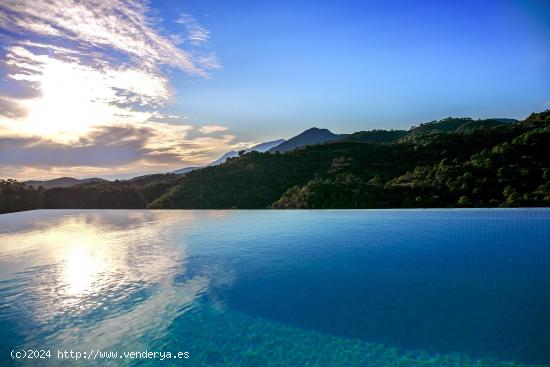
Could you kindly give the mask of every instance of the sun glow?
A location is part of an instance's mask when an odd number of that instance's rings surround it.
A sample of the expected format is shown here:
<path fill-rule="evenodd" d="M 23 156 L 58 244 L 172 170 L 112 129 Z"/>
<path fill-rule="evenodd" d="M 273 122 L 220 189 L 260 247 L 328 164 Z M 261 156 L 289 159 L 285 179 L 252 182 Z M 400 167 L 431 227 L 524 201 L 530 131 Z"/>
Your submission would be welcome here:
<path fill-rule="evenodd" d="M 36 83 L 41 96 L 35 98 L 23 100 L 22 104 L 28 113 L 17 127 L 21 131 L 51 138 L 60 141 L 74 140 L 84 135 L 96 126 L 118 123 L 143 123 L 152 117 L 154 113 L 145 109 L 135 108 L 135 104 L 142 106 L 161 103 L 170 97 L 165 78 L 132 69 L 103 69 L 42 56 L 35 56 L 33 60 L 40 61 L 39 71 L 32 75 L 24 74 L 11 75 L 13 79 L 26 80 Z"/>
<path fill-rule="evenodd" d="M 23 91 L 20 97 L 0 96 L 0 106 L 6 105 L 10 109 L 0 116 L 0 135 L 10 139 L 9 156 L 4 155 L 3 175 L 18 178 L 45 178 L 72 175 L 131 174 L 174 170 L 186 165 L 200 165 L 208 163 L 228 150 L 235 142 L 236 136 L 230 133 L 227 127 L 216 124 L 205 125 L 197 129 L 192 125 L 183 123 L 186 117 L 162 113 L 163 108 L 171 101 L 173 93 L 168 77 L 157 68 L 98 58 L 94 55 L 75 51 L 62 48 L 45 49 L 36 43 L 21 42 L 6 48 L 7 80 Z"/>
<path fill-rule="evenodd" d="M 60 62 L 53 62 L 46 66 L 42 76 L 41 85 L 42 97 L 29 101 L 28 106 L 29 111 L 28 120 L 28 127 L 34 132 L 44 136 L 57 137 L 63 136 L 72 137 L 84 134 L 90 126 L 106 120 L 112 115 L 111 107 L 95 100 L 101 86 L 92 76 L 80 67 Z"/>
<path fill-rule="evenodd" d="M 205 165 L 233 148 L 236 138 L 221 121 L 188 121 L 189 116 L 178 105 L 174 106 L 176 92 L 182 85 L 183 75 L 210 79 L 210 71 L 220 69 L 221 65 L 209 44 L 209 31 L 190 15 L 178 12 L 172 20 L 173 30 L 160 27 L 164 22 L 148 1 L 46 1 L 18 0 L 0 2 L 0 28 L 2 32 L 1 63 L 0 70 L 4 87 L 0 95 L 0 176 L 21 180 L 54 178 L 62 176 L 88 177 L 92 176 L 125 178 L 155 172 L 169 172 L 183 167 Z"/>

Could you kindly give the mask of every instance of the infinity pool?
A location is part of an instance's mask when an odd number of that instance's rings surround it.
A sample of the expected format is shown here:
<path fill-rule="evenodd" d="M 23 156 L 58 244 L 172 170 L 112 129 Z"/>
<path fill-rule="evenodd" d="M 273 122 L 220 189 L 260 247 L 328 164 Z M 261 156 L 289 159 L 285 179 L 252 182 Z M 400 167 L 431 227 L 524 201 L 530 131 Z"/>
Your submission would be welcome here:
<path fill-rule="evenodd" d="M 46 210 L 0 215 L 0 365 L 153 365 L 161 363 L 159 354 L 155 358 L 120 356 L 124 352 L 170 352 L 173 359 L 164 359 L 163 365 L 199 366 L 550 366 L 550 209 L 497 209 L 493 210 L 359 210 L 327 211 L 216 211 Z M 15 350 L 51 350 L 50 359 L 11 358 Z M 93 359 L 58 359 L 58 350 L 94 354 Z M 187 352 L 188 358 L 173 357 L 178 352 Z"/>

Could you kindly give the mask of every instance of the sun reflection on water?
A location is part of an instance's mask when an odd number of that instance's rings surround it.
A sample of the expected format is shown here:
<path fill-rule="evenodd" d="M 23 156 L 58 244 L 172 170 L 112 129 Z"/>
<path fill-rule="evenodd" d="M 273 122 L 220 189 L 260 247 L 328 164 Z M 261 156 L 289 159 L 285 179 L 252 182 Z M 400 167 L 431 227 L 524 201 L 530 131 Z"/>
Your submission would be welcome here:
<path fill-rule="evenodd" d="M 85 244 L 80 243 L 76 243 L 68 250 L 62 278 L 67 285 L 66 289 L 68 294 L 74 296 L 90 292 L 94 286 L 94 282 L 97 281 L 97 275 L 101 273 L 101 271 L 105 269 L 105 262 L 101 261 L 100 260 Z"/>
<path fill-rule="evenodd" d="M 201 271 L 188 275 L 185 237 L 179 236 L 176 244 L 171 230 L 177 220 L 179 233 L 185 233 L 187 228 L 191 229 L 197 222 L 192 212 L 173 213 L 150 211 L 105 211 L 99 215 L 92 211 L 74 211 L 65 216 L 57 214 L 39 226 L 37 221 L 13 235 L 3 237 L 0 247 L 0 262 L 12 262 L 14 258 L 25 259 L 17 266 L 27 270 L 8 269 L 0 274 L 6 278 L 14 278 L 20 293 L 9 304 L 19 304 L 19 309 L 12 312 L 24 312 L 26 317 L 43 332 L 56 328 L 62 330 L 42 340 L 56 346 L 61 340 L 65 346 L 89 343 L 97 347 L 110 347 L 118 343 L 139 344 L 140 335 L 161 333 L 177 315 L 189 308 L 196 298 L 207 293 L 214 277 L 222 277 L 221 273 Z"/>

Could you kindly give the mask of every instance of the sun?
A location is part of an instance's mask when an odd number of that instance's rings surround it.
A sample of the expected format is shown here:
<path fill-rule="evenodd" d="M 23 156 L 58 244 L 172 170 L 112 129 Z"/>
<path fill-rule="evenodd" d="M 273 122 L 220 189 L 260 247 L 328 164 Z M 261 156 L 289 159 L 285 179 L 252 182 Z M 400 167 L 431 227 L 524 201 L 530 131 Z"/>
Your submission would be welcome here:
<path fill-rule="evenodd" d="M 76 140 L 90 132 L 95 127 L 115 124 L 142 123 L 149 120 L 153 115 L 152 110 L 138 109 L 136 105 L 161 101 L 168 98 L 167 81 L 161 77 L 126 68 L 108 68 L 95 65 L 88 65 L 72 60 L 65 60 L 42 55 L 25 54 L 35 63 L 33 75 L 19 74 L 13 77 L 32 82 L 39 93 L 38 97 L 21 100 L 21 105 L 29 113 L 13 127 L 21 133 L 48 138 L 64 143 Z"/>
<path fill-rule="evenodd" d="M 79 64 L 48 58 L 42 73 L 37 77 L 41 95 L 37 98 L 26 101 L 26 107 L 29 112 L 25 123 L 20 127 L 35 134 L 60 140 L 72 140 L 87 133 L 92 126 L 108 122 L 118 112 L 119 108 L 106 102 L 112 98 L 114 92 L 103 83 L 101 72 Z"/>

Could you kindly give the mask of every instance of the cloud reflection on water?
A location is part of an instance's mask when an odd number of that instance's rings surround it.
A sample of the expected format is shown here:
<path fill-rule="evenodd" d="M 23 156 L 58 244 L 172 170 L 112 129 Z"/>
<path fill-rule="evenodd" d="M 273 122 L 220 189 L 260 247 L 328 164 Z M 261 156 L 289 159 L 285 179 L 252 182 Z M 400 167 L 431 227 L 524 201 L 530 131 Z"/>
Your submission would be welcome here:
<path fill-rule="evenodd" d="M 83 345 L 92 345 L 96 348 L 108 348 L 123 343 L 127 346 L 140 347 L 140 339 L 144 334 L 151 338 L 159 337 L 175 318 L 190 307 L 197 298 L 208 293 L 209 284 L 231 283 L 231 277 L 220 267 L 204 268 L 187 275 L 187 252 L 185 236 L 177 236 L 177 244 L 171 232 L 175 226 L 183 235 L 197 223 L 192 212 L 135 211 L 105 211 L 100 214 L 90 211 L 67 211 L 69 215 L 63 216 L 56 215 L 53 220 L 31 221 L 6 235 L 1 234 L 0 265 L 12 263 L 14 258 L 25 259 L 8 268 L 0 266 L 2 279 L 13 279 L 0 286 L 18 289 L 0 303 L 11 313 L 18 314 L 17 318 L 36 326 L 27 329 L 26 344 L 40 338 L 49 345 L 78 348 Z M 49 336 L 49 330 L 63 330 Z"/>

